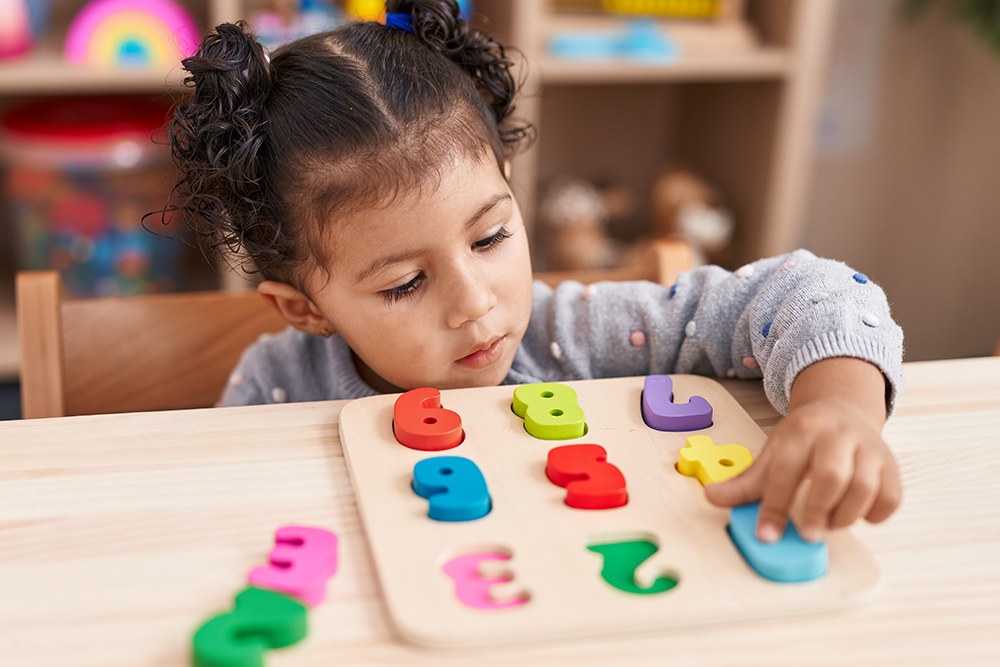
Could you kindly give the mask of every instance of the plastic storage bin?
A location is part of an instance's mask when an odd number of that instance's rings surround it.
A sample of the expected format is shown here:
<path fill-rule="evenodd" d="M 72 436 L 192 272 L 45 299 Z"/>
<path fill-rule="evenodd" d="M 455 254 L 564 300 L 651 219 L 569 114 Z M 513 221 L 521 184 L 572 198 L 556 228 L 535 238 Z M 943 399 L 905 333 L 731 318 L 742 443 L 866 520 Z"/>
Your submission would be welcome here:
<path fill-rule="evenodd" d="M 5 217 L 15 228 L 14 260 L 20 269 L 54 268 L 60 271 L 69 294 L 76 296 L 106 295 L 175 291 L 181 287 L 181 256 L 184 246 L 170 225 L 161 230 L 158 216 L 149 226 L 156 234 L 142 227 L 142 215 L 163 208 L 172 184 L 168 148 L 152 139 L 161 132 L 170 109 L 165 104 L 130 98 L 59 98 L 12 107 L 0 119 L 0 152 L 7 210 Z"/>

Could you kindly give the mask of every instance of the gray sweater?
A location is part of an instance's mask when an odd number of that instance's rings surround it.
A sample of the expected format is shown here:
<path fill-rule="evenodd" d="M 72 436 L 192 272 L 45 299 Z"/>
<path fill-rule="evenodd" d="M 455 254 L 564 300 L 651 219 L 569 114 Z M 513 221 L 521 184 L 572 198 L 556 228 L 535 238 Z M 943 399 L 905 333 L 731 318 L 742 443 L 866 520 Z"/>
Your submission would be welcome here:
<path fill-rule="evenodd" d="M 531 321 L 504 383 L 513 384 L 669 373 L 689 373 L 742 378 L 762 378 L 769 401 L 782 413 L 787 412 L 790 388 L 798 373 L 811 363 L 830 357 L 855 357 L 874 363 L 887 379 L 887 408 L 891 412 L 900 385 L 903 335 L 892 318 L 884 292 L 862 274 L 839 262 L 819 258 L 802 249 L 788 255 L 760 260 L 732 272 L 710 265 L 682 274 L 671 288 L 647 282 L 605 282 L 588 286 L 568 281 L 554 289 L 535 283 Z M 222 405 L 236 405 L 354 398 L 376 394 L 357 374 L 350 349 L 340 337 L 321 338 L 290 329 L 280 334 L 265 336 L 245 351 L 222 397 Z"/>

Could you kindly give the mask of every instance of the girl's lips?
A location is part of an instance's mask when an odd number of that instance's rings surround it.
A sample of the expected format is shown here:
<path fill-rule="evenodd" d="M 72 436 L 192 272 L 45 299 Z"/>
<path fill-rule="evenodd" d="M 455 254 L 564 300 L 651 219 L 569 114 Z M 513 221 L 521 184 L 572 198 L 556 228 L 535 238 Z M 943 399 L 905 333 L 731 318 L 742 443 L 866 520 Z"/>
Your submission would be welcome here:
<path fill-rule="evenodd" d="M 460 359 L 456 360 L 457 363 L 470 368 L 479 369 L 489 366 L 501 357 L 506 339 L 506 336 L 502 336 L 486 348 L 472 353 Z"/>

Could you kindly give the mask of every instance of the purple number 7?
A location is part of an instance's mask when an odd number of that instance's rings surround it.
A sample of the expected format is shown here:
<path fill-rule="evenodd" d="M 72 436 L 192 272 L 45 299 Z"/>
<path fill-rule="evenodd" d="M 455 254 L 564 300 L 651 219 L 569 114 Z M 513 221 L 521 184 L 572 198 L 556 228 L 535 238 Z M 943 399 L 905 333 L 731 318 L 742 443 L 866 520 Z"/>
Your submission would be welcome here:
<path fill-rule="evenodd" d="M 672 379 L 667 375 L 650 375 L 645 378 L 642 399 L 642 415 L 645 422 L 651 428 L 662 431 L 691 431 L 707 428 L 712 425 L 713 407 L 701 396 L 692 396 L 687 403 L 674 403 Z"/>

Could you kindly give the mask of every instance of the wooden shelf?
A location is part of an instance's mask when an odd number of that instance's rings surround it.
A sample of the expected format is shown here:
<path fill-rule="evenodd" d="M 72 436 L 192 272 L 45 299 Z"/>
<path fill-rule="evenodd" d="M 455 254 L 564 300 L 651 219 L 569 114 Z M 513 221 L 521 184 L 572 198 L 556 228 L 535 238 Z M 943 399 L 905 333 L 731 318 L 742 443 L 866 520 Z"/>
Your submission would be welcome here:
<path fill-rule="evenodd" d="M 623 59 L 598 61 L 571 60 L 548 56 L 542 57 L 539 67 L 543 83 L 548 85 L 661 83 L 692 81 L 731 81 L 780 79 L 788 73 L 789 59 L 787 52 L 781 49 L 758 49 L 751 53 L 741 54 L 724 54 L 716 56 L 682 57 L 673 62 L 662 64 L 640 64 Z"/>
<path fill-rule="evenodd" d="M 727 0 L 725 14 L 717 20 L 655 20 L 651 27 L 676 46 L 677 59 L 661 63 L 634 62 L 624 57 L 612 60 L 560 58 L 552 52 L 554 42 L 579 36 L 584 47 L 588 36 L 628 39 L 632 17 L 602 13 L 561 10 L 553 3 L 539 0 L 477 0 L 476 7 L 483 17 L 482 27 L 523 54 L 524 94 L 519 101 L 518 115 L 536 126 L 538 141 L 513 160 L 513 185 L 526 220 L 539 222 L 537 212 L 547 185 L 567 175 L 593 182 L 622 185 L 637 194 L 637 211 L 617 229 L 624 236 L 641 235 L 649 223 L 649 191 L 655 174 L 668 165 L 683 165 L 720 189 L 738 224 L 734 240 L 725 253 L 726 264 L 733 267 L 757 257 L 778 254 L 797 246 L 807 186 L 812 138 L 834 4 L 833 0 Z"/>
<path fill-rule="evenodd" d="M 604 14 L 600 15 L 552 13 L 545 15 L 536 35 L 535 55 L 543 84 L 610 84 L 655 83 L 677 81 L 714 81 L 781 78 L 788 72 L 790 56 L 788 50 L 777 45 L 761 43 L 761 38 L 752 26 L 744 20 L 710 21 L 658 21 L 652 23 L 653 29 L 675 46 L 679 54 L 676 60 L 663 63 L 636 62 L 625 58 L 604 60 L 568 59 L 552 55 L 548 46 L 557 36 L 576 35 L 626 35 L 628 26 L 636 19 Z"/>
<path fill-rule="evenodd" d="M 120 93 L 153 93 L 169 89 L 179 89 L 186 73 L 179 66 L 169 71 L 145 69 L 94 69 L 67 64 L 57 50 L 41 48 L 24 58 L 0 61 L 0 95 L 42 95 Z"/>

